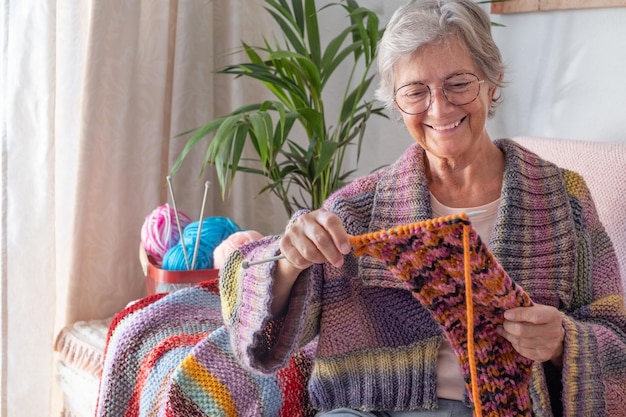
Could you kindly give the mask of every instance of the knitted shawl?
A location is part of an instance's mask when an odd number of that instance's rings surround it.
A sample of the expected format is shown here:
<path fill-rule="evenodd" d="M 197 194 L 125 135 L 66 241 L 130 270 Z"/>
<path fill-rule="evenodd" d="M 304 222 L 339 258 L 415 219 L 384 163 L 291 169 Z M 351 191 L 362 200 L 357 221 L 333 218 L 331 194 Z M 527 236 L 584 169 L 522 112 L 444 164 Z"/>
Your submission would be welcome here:
<path fill-rule="evenodd" d="M 234 354 L 248 368 L 268 373 L 281 369 L 300 346 L 319 336 L 313 371 L 309 383 L 309 392 L 314 408 L 324 410 L 345 407 L 367 410 L 436 409 L 436 365 L 439 346 L 446 334 L 435 316 L 419 302 L 383 261 L 374 257 L 347 255 L 342 269 L 328 265 L 316 265 L 303 272 L 296 281 L 286 316 L 280 321 L 272 320 L 269 310 L 274 263 L 263 264 L 243 271 L 240 262 L 278 255 L 278 236 L 247 244 L 232 255 L 224 269 L 220 283 L 223 314 L 229 330 Z M 561 401 L 564 416 L 626 416 L 626 322 L 617 261 L 610 241 L 600 222 L 584 180 L 576 173 L 559 168 L 509 140 L 498 140 L 497 144 L 505 155 L 505 171 L 500 205 L 489 248 L 506 273 L 537 303 L 554 306 L 564 313 L 565 336 L 562 373 L 553 376 L 542 363 L 533 363 L 529 389 L 532 412 L 537 417 L 552 416 L 551 398 L 559 398 L 549 389 L 562 383 Z M 373 174 L 355 181 L 329 198 L 324 207 L 340 216 L 350 235 L 361 235 L 426 220 L 432 216 L 424 165 L 424 150 L 413 144 L 397 162 Z"/>

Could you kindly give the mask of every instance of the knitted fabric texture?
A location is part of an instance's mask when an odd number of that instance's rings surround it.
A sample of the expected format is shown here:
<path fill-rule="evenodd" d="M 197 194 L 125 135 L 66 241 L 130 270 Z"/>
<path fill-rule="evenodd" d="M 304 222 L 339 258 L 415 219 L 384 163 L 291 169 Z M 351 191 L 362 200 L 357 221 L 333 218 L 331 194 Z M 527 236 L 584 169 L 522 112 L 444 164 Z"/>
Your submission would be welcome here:
<path fill-rule="evenodd" d="M 169 294 L 159 294 L 142 299 L 121 312 L 114 318 L 109 330 L 96 416 L 124 417 L 147 416 L 268 416 L 283 416 L 306 417 L 314 414 L 309 402 L 306 384 L 311 366 L 311 350 L 298 352 L 291 360 L 288 366 L 275 375 L 257 375 L 243 369 L 232 355 L 226 329 L 222 323 L 220 299 L 216 280 Z"/>
<path fill-rule="evenodd" d="M 347 256 L 341 269 L 328 264 L 314 266 L 302 272 L 292 288 L 289 306 L 278 330 L 267 332 L 272 319 L 268 306 L 268 295 L 274 282 L 272 273 L 276 263 L 261 264 L 249 269 L 241 269 L 242 261 L 263 259 L 280 253 L 279 236 L 269 237 L 239 248 L 224 266 L 220 280 L 223 314 L 231 335 L 231 346 L 239 361 L 262 372 L 272 372 L 287 363 L 294 351 L 314 337 L 318 337 L 314 367 L 309 383 L 310 400 L 319 411 L 346 407 L 365 410 L 411 410 L 436 408 L 437 350 L 444 335 L 443 328 L 385 264 L 373 256 Z M 562 373 L 557 376 L 545 374 L 542 363 L 534 362 L 529 389 L 534 417 L 553 417 L 548 387 L 562 382 L 563 415 L 569 417 L 622 417 L 626 415 L 626 317 L 619 277 L 619 267 L 609 239 L 598 219 L 596 210 L 583 178 L 573 172 L 561 169 L 509 140 L 501 139 L 494 141 L 505 157 L 505 170 L 498 214 L 489 243 L 489 250 L 512 279 L 529 294 L 534 303 L 552 306 L 562 311 L 565 334 Z M 424 150 L 415 143 L 395 162 L 374 173 L 356 179 L 328 199 L 323 208 L 338 215 L 349 234 L 356 236 L 428 219 L 432 213 L 426 172 L 427 166 Z"/>
<path fill-rule="evenodd" d="M 315 415 L 308 399 L 307 383 L 312 365 L 312 351 L 298 351 L 290 360 L 289 365 L 272 375 L 250 373 L 241 367 L 231 352 L 228 332 L 225 327 L 220 327 L 207 338 L 200 342 L 180 364 L 172 375 L 172 383 L 168 393 L 167 416 L 216 416 L 303 417 Z"/>
<path fill-rule="evenodd" d="M 503 323 L 503 312 L 510 308 L 532 305 L 530 297 L 512 281 L 482 242 L 465 215 L 430 220 L 351 238 L 357 256 L 369 254 L 385 262 L 388 268 L 412 290 L 414 296 L 432 313 L 435 320 L 442 325 L 461 365 L 468 391 L 474 405 L 474 416 L 481 417 L 532 416 L 529 389 L 532 361 L 518 354 L 509 342 L 497 333 L 496 328 Z"/>

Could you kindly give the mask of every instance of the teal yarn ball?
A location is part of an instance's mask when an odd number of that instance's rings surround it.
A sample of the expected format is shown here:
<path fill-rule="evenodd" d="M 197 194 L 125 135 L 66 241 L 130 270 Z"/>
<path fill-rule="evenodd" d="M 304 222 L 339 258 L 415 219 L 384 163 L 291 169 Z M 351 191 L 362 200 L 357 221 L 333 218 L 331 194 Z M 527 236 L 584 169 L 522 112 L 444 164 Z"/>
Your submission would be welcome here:
<path fill-rule="evenodd" d="M 200 222 L 196 221 L 189 224 L 184 228 L 180 241 L 166 252 L 163 258 L 163 270 L 185 270 L 189 269 L 185 260 L 185 250 L 187 253 L 188 260 L 190 266 L 192 266 L 194 255 L 194 250 L 197 246 L 195 269 L 213 269 L 213 253 L 216 247 L 232 234 L 242 230 L 237 224 L 227 217 L 214 216 L 203 219 L 200 229 Z"/>

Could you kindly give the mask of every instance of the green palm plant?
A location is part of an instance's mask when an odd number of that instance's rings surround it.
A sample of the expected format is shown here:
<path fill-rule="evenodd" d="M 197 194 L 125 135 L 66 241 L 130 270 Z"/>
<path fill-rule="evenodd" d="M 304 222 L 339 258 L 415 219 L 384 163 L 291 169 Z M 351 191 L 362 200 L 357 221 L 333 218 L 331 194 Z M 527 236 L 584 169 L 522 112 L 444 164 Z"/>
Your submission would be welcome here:
<path fill-rule="evenodd" d="M 249 61 L 220 68 L 216 73 L 251 78 L 264 84 L 276 99 L 241 106 L 232 112 L 186 134 L 191 135 L 172 169 L 172 174 L 176 172 L 187 155 L 203 140 L 210 138 L 202 165 L 201 174 L 209 164 L 215 167 L 223 199 L 227 193 L 237 172 L 245 172 L 264 176 L 268 183 L 259 193 L 270 191 L 280 198 L 288 215 L 301 208 L 317 209 L 327 197 L 346 182 L 354 170 L 344 170 L 343 164 L 348 146 L 355 145 L 357 162 L 367 122 L 373 114 L 384 116 L 383 109 L 365 96 L 373 79 L 372 72 L 377 44 L 382 33 L 377 15 L 372 11 L 358 5 L 355 0 L 346 0 L 317 9 L 315 0 L 277 0 L 265 0 L 267 10 L 282 32 L 282 42 L 263 39 L 263 46 L 252 46 L 242 42 L 242 50 Z M 319 27 L 319 14 L 328 7 L 342 7 L 348 23 L 326 45 L 322 45 Z M 323 94 L 330 80 L 340 70 L 349 75 L 341 100 L 341 108 L 333 122 L 325 111 Z M 244 147 L 250 144 L 256 156 L 244 159 Z"/>

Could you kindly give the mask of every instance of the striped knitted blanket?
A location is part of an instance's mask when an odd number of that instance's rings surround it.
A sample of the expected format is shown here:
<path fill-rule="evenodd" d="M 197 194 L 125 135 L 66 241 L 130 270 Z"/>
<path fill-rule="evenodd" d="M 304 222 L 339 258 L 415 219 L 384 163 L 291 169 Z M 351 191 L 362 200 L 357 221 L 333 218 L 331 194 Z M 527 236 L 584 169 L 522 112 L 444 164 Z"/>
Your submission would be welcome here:
<path fill-rule="evenodd" d="M 197 286 L 168 294 L 159 294 L 145 298 L 128 307 L 116 316 L 109 329 L 96 416 L 121 417 L 147 416 L 188 417 L 213 416 L 306 417 L 315 414 L 309 402 L 306 385 L 311 367 L 313 344 L 293 356 L 288 366 L 274 375 L 254 374 L 241 368 L 232 354 L 228 334 L 222 320 L 217 281 L 207 281 Z"/>

